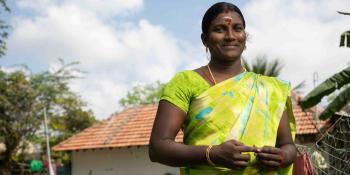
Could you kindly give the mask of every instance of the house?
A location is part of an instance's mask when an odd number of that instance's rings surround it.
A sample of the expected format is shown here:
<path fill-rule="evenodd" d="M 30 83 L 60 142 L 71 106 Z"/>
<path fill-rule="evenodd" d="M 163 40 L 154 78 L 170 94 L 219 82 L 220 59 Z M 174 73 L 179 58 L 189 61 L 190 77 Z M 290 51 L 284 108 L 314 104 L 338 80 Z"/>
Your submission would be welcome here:
<path fill-rule="evenodd" d="M 70 138 L 53 147 L 53 151 L 72 151 L 72 174 L 75 175 L 145 175 L 166 175 L 174 175 L 179 174 L 178 168 L 170 167 L 151 162 L 148 156 L 148 145 L 150 134 L 157 108 L 157 105 L 145 105 L 147 106 L 136 107 L 127 109 L 117 114 L 113 115 L 108 119 L 101 122 L 90 127 Z M 182 134 L 179 134 L 175 141 L 181 142 L 182 138 Z"/>
<path fill-rule="evenodd" d="M 153 175 L 175 175 L 179 174 L 178 168 L 170 167 L 151 162 L 148 156 L 148 146 L 151 130 L 157 109 L 157 105 L 145 105 L 126 109 L 120 113 L 112 115 L 110 118 L 92 126 L 53 147 L 53 151 L 72 151 L 72 174 L 75 175 Z M 316 133 L 325 123 L 314 120 L 314 111 L 303 112 L 300 107 L 294 103 L 293 110 L 296 119 L 297 131 L 296 142 L 300 144 L 305 144 L 314 141 Z M 183 137 L 181 131 L 176 138 L 176 142 L 181 142 Z M 298 96 L 294 94 L 293 101 L 298 100 Z"/>

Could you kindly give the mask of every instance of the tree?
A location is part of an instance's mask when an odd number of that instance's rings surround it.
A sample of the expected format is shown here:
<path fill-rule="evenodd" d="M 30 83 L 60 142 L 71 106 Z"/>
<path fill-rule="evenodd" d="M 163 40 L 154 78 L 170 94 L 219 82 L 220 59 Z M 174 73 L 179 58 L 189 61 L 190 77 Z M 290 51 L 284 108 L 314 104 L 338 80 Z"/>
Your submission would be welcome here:
<path fill-rule="evenodd" d="M 81 101 L 79 98 L 73 97 L 74 98 L 69 98 L 63 101 L 62 105 L 65 110 L 65 115 L 58 115 L 52 116 L 49 125 L 50 130 L 56 134 L 51 136 L 49 141 L 51 146 L 56 145 L 77 133 L 91 126 L 96 123 L 96 119 L 93 116 L 92 111 L 88 110 L 84 110 L 80 107 L 86 105 L 86 103 Z M 52 152 L 52 156 L 59 162 L 64 163 L 70 163 L 71 159 L 70 158 L 70 152 Z M 46 149 L 46 144 L 44 139 L 39 139 L 39 142 L 42 146 L 42 150 L 45 151 Z"/>
<path fill-rule="evenodd" d="M 350 87 L 347 85 L 350 85 L 350 66 L 348 66 L 348 67 L 336 74 L 327 79 L 310 92 L 305 97 L 301 102 L 301 107 L 304 109 L 309 108 L 319 103 L 322 99 L 324 97 L 330 94 L 343 87 L 344 87 L 334 99 L 319 116 L 320 119 L 324 120 L 328 118 L 334 114 L 334 113 L 339 111 L 346 105 L 350 102 Z"/>
<path fill-rule="evenodd" d="M 242 66 L 248 71 L 263 75 L 276 77 L 279 76 L 280 73 L 283 67 L 283 66 L 279 60 L 277 59 L 273 60 L 270 62 L 268 62 L 266 55 L 260 55 L 255 58 L 254 62 L 250 65 L 248 63 L 245 59 L 242 59 Z"/>
<path fill-rule="evenodd" d="M 6 152 L 2 155 L 3 159 L 0 162 L 0 174 L 8 174 L 15 162 L 16 153 L 22 140 L 33 140 L 39 137 L 38 134 L 42 128 L 43 116 L 43 108 L 46 108 L 50 122 L 51 120 L 53 126 L 56 121 L 68 120 L 62 124 L 72 123 L 66 126 L 61 127 L 70 131 L 68 135 L 90 125 L 94 120 L 91 111 L 85 109 L 84 103 L 76 94 L 69 89 L 68 84 L 71 80 L 77 78 L 72 74 L 78 70 L 71 66 L 78 64 L 76 62 L 65 64 L 61 59 L 61 68 L 54 72 L 45 71 L 41 73 L 33 74 L 23 70 L 17 70 L 13 72 L 7 72 L 0 69 L 0 134 L 6 147 Z M 72 117 L 78 120 L 77 124 L 85 123 L 83 126 L 73 127 Z M 79 122 L 80 118 L 84 118 L 89 120 L 86 122 Z M 63 136 L 62 132 L 54 132 L 58 136 Z"/>
<path fill-rule="evenodd" d="M 156 81 L 156 82 L 152 84 L 140 85 L 134 86 L 132 90 L 127 93 L 126 97 L 120 99 L 119 104 L 124 107 L 135 106 L 141 105 L 158 103 L 164 87 L 164 84 L 158 81 Z"/>
<path fill-rule="evenodd" d="M 7 30 L 8 30 L 10 26 L 6 24 L 6 22 L 4 20 L 0 19 L 0 57 L 1 57 L 5 55 L 6 47 L 6 40 L 8 36 L 8 34 Z M 10 12 L 10 10 L 8 6 L 7 5 L 6 0 L 0 0 L 0 5 L 5 12 Z M 2 12 L 0 9 L 0 13 Z"/>

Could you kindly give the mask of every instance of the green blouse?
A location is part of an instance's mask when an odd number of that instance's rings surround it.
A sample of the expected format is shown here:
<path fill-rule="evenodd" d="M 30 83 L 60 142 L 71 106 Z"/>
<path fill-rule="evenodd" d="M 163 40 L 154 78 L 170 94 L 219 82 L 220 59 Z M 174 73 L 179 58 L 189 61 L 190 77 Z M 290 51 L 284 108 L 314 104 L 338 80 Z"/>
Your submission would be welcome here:
<path fill-rule="evenodd" d="M 164 100 L 168 101 L 176 106 L 182 110 L 186 113 L 188 112 L 190 103 L 194 98 L 198 97 L 201 93 L 210 88 L 210 86 L 207 81 L 202 78 L 198 73 L 192 70 L 186 70 L 178 73 L 166 84 L 163 93 L 160 100 Z"/>

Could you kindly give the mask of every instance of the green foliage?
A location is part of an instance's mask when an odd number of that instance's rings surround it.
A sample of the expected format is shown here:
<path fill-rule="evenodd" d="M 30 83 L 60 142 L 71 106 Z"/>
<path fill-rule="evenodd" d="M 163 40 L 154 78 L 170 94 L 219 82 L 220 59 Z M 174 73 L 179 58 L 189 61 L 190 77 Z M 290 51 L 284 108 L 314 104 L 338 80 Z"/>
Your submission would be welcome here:
<path fill-rule="evenodd" d="M 135 106 L 141 105 L 158 103 L 164 87 L 164 84 L 159 82 L 159 81 L 154 82 L 156 83 L 143 85 L 134 86 L 132 90 L 128 92 L 126 97 L 121 99 L 119 102 L 120 105 L 124 107 Z"/>
<path fill-rule="evenodd" d="M 7 149 L 3 156 L 5 157 L 0 164 L 0 168 L 10 168 L 11 159 L 15 158 L 15 153 L 21 141 L 26 140 L 38 143 L 43 143 L 44 139 L 42 132 L 43 112 L 44 106 L 47 110 L 47 114 L 53 135 L 51 135 L 53 142 L 58 142 L 91 125 L 95 120 L 91 111 L 85 109 L 85 103 L 73 92 L 69 89 L 68 84 L 71 80 L 77 78 L 73 75 L 78 70 L 71 67 L 78 64 L 74 62 L 66 65 L 61 59 L 61 68 L 54 72 L 47 71 L 42 73 L 32 74 L 22 70 L 18 70 L 13 72 L 6 72 L 0 69 L 0 131 Z"/>
<path fill-rule="evenodd" d="M 350 31 L 345 31 L 347 32 L 343 32 L 341 35 L 340 43 L 340 47 L 350 47 Z"/>
<path fill-rule="evenodd" d="M 350 66 L 335 75 L 334 75 L 327 79 L 319 85 L 308 94 L 305 97 L 301 102 L 301 107 L 304 109 L 311 107 L 319 103 L 322 99 L 324 97 L 332 93 L 338 89 L 339 89 L 350 84 Z M 333 114 L 341 109 L 347 104 L 349 103 L 350 95 L 350 88 L 346 88 L 340 92 L 320 116 L 321 119 L 326 119 L 333 115 Z"/>
<path fill-rule="evenodd" d="M 250 66 L 248 63 L 245 59 L 242 59 L 242 66 L 248 71 L 263 75 L 276 77 L 279 76 L 280 73 L 283 67 L 283 66 L 279 60 L 277 59 L 273 60 L 269 62 L 267 56 L 265 55 L 260 55 L 255 58 L 253 63 Z"/>
<path fill-rule="evenodd" d="M 5 11 L 9 12 L 10 10 L 11 9 L 7 6 L 7 2 L 6 1 L 8 0 L 0 0 L 0 4 Z"/>
<path fill-rule="evenodd" d="M 350 87 L 347 87 L 338 94 L 335 98 L 327 107 L 324 111 L 319 117 L 320 119 L 324 120 L 333 115 L 334 113 L 339 111 L 346 105 L 350 102 Z"/>

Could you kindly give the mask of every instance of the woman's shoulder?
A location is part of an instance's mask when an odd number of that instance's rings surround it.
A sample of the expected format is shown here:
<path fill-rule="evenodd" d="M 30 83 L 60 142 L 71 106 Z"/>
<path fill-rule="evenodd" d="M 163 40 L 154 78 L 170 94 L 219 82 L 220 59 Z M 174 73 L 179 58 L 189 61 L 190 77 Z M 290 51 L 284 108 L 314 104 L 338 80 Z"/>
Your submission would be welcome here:
<path fill-rule="evenodd" d="M 200 76 L 197 72 L 189 70 L 185 70 L 177 73 L 174 76 L 165 86 L 162 93 L 161 100 L 166 100 L 183 110 L 184 112 L 188 112 L 188 107 L 192 99 L 203 91 L 209 87 L 209 85 L 206 85 L 203 81 Z"/>
<path fill-rule="evenodd" d="M 210 85 L 199 74 L 194 70 L 185 70 L 179 72 L 175 74 L 171 80 L 165 85 L 165 89 L 172 89 L 174 92 L 176 88 L 179 92 L 181 92 L 180 91 L 185 93 L 192 98 L 197 96 L 209 88 L 210 88 Z"/>
<path fill-rule="evenodd" d="M 205 81 L 198 73 L 193 70 L 182 70 L 184 71 L 177 72 L 173 77 L 168 83 L 175 84 L 183 86 L 190 86 L 190 87 L 194 85 L 199 86 L 204 85 L 202 86 L 207 86 Z"/>

